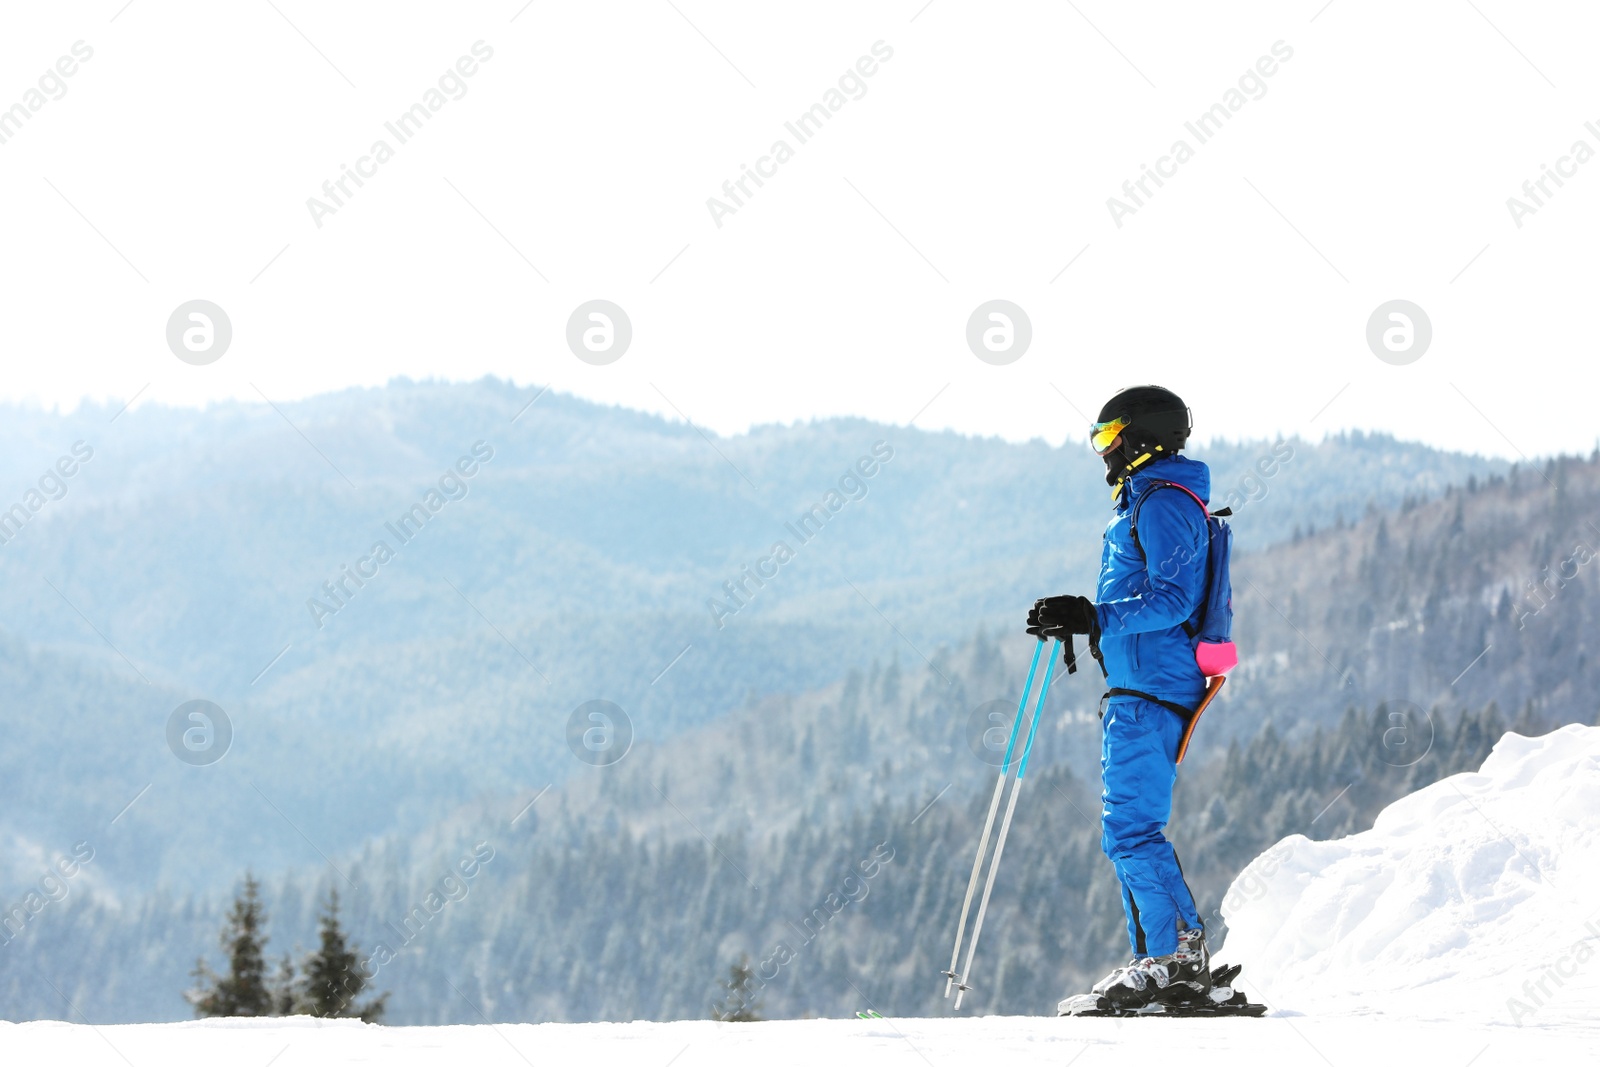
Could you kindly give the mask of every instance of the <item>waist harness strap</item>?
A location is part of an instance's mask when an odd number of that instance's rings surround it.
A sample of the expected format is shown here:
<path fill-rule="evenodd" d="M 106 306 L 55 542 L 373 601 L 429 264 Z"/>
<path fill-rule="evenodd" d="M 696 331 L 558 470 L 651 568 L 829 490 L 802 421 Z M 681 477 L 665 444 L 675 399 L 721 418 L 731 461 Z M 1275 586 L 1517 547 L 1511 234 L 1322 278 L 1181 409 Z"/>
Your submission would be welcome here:
<path fill-rule="evenodd" d="M 1194 710 L 1174 702 L 1168 701 L 1145 692 L 1126 688 L 1116 687 L 1108 690 L 1102 697 L 1102 717 L 1105 703 L 1111 696 L 1131 696 L 1143 699 L 1162 707 L 1178 715 L 1186 722 L 1194 715 Z"/>

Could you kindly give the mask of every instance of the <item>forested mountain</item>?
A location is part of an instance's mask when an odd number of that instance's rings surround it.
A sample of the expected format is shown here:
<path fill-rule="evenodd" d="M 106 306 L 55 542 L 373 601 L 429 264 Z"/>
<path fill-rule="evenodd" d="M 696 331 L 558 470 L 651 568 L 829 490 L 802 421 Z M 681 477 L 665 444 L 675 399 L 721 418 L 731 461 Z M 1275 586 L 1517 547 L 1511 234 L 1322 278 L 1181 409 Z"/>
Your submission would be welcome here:
<path fill-rule="evenodd" d="M 982 737 L 993 710 L 1008 724 L 1033 644 L 1011 624 L 925 648 L 929 661 L 893 651 L 841 657 L 838 681 L 786 694 L 744 688 L 731 709 L 692 727 L 657 733 L 643 709 L 633 750 L 611 767 L 578 764 L 558 782 L 531 772 L 510 788 L 492 782 L 433 813 L 420 829 L 302 859 L 294 872 L 267 878 L 274 954 L 311 939 L 318 897 L 337 884 L 357 943 L 398 952 L 377 973 L 394 1021 L 703 1017 L 732 961 L 785 959 L 761 994 L 764 1015 L 837 1014 L 870 1005 L 886 1013 L 936 1012 L 956 912 L 996 768 Z M 1566 721 L 1596 722 L 1594 518 L 1600 511 L 1600 458 L 1525 466 L 1327 525 L 1239 555 L 1234 564 L 1241 664 L 1206 719 L 1181 774 L 1173 833 L 1209 923 L 1229 882 L 1250 858 L 1290 832 L 1323 839 L 1364 827 L 1387 801 L 1480 760 L 1506 727 L 1534 733 Z M 1103 973 L 1124 951 L 1114 883 L 1099 850 L 1096 797 L 1099 677 L 1088 659 L 1077 676 L 1057 675 L 985 937 L 974 1010 L 1036 1012 Z M 13 1018 L 64 1014 L 44 975 L 94 1020 L 177 1017 L 194 956 L 213 951 L 226 894 L 129 893 L 98 857 L 0 953 L 0 1000 Z M 284 830 L 278 813 L 258 801 L 247 846 Z M 1270 495 L 1240 509 L 1240 531 L 1281 503 Z M 470 881 L 451 874 L 483 845 L 494 851 Z M 52 675 L 44 652 L 16 651 L 39 665 L 17 683 Z M 397 751 L 373 775 L 416 773 Z M 100 836 L 124 834 L 131 813 Z"/>
<path fill-rule="evenodd" d="M 1428 503 L 1406 502 L 1396 511 L 1372 514 L 1354 528 L 1321 532 L 1239 560 L 1234 588 L 1239 640 L 1248 657 L 1223 697 L 1242 722 L 1292 707 L 1298 728 L 1331 724 L 1348 704 L 1408 706 L 1423 712 L 1495 702 L 1510 710 L 1529 702 L 1548 720 L 1585 722 L 1600 686 L 1600 565 L 1600 456 L 1553 460 L 1449 488 L 1443 497 Z"/>
<path fill-rule="evenodd" d="M 921 664 L 985 626 L 1007 634 L 1035 596 L 1089 586 L 1109 503 L 1098 462 L 1076 439 L 1062 449 L 840 419 L 710 439 L 691 426 L 487 379 L 466 385 L 403 382 L 277 405 L 222 404 L 205 410 L 84 408 L 65 416 L 9 407 L 0 419 L 0 506 L 16 500 L 26 522 L 0 529 L 0 671 L 10 696 L 0 713 L 19 745 L 0 747 L 0 830 L 48 849 L 93 833 L 102 870 L 123 890 L 223 888 L 246 864 L 273 871 L 325 852 L 347 854 L 373 836 L 415 833 L 475 797 L 564 782 L 578 769 L 565 741 L 572 710 L 597 697 L 627 708 L 641 743 L 667 743 L 757 699 L 818 691 L 876 660 Z M 1234 503 L 1241 548 L 1255 550 L 1462 484 L 1505 471 L 1506 464 L 1355 434 L 1320 442 L 1213 442 L 1194 451 L 1213 465 L 1216 503 Z M 163 734 L 174 707 L 191 698 L 220 703 L 235 727 L 232 751 L 214 768 L 175 762 Z M 769 562 L 779 540 L 794 552 L 784 563 Z M 1087 707 L 1088 681 L 1066 691 Z"/>
<path fill-rule="evenodd" d="M 666 780 L 648 806 L 618 795 L 563 828 L 572 811 L 512 823 L 509 809 L 464 813 L 418 838 L 383 842 L 314 870 L 279 879 L 267 895 L 274 955 L 310 942 L 317 903 L 332 885 L 343 890 L 348 925 L 376 973 L 375 988 L 391 990 L 390 1022 L 550 1020 L 703 1017 L 729 964 L 745 956 L 765 964 L 759 1010 L 768 1017 L 846 1013 L 869 1006 L 894 1015 L 942 1011 L 940 977 L 992 773 L 969 749 L 958 718 L 935 758 L 960 778 L 946 791 L 910 802 L 884 800 L 832 819 L 801 818 L 772 833 L 760 833 L 763 809 L 736 812 L 725 831 Z M 1382 739 L 1391 726 L 1383 712 L 1350 712 L 1337 730 L 1290 745 L 1269 725 L 1249 744 L 1192 756 L 1181 777 L 1173 833 L 1207 922 L 1221 935 L 1221 895 L 1244 864 L 1287 833 L 1326 838 L 1365 827 L 1385 802 L 1480 760 L 1508 723 L 1491 708 L 1452 715 L 1428 753 L 1410 767 L 1395 766 Z M 1064 992 L 1090 983 L 1126 953 L 1115 883 L 1101 854 L 1092 782 L 1057 761 L 1030 775 L 987 928 L 974 1010 L 1041 1013 Z M 197 900 L 164 894 L 120 902 L 77 885 L 64 902 L 49 905 L 0 957 L 0 996 L 12 1017 L 60 1017 L 64 995 L 95 1021 L 181 1017 L 192 959 L 213 952 L 227 900 L 219 893 Z M 684 833 L 632 832 L 627 824 L 654 816 L 682 821 Z M 893 708 L 889 674 L 859 693 L 864 705 Z M 860 753 L 844 777 L 873 775 Z M 459 875 L 463 863 L 485 856 L 471 879 Z"/>

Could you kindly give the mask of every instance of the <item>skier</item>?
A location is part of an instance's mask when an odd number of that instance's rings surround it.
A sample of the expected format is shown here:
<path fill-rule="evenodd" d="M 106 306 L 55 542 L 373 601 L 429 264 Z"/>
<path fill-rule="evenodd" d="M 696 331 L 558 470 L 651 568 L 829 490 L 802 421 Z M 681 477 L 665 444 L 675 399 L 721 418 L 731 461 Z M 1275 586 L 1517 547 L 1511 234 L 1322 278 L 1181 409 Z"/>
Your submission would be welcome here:
<path fill-rule="evenodd" d="M 1203 606 L 1207 578 L 1209 470 L 1205 464 L 1180 454 L 1191 432 L 1190 410 L 1177 395 L 1157 385 L 1126 388 L 1107 401 L 1091 431 L 1091 445 L 1104 461 L 1116 512 L 1105 531 L 1096 597 L 1060 596 L 1039 599 L 1028 614 L 1028 632 L 1041 640 L 1061 637 L 1070 651 L 1072 634 L 1086 634 L 1111 688 L 1102 700 L 1102 845 L 1120 883 L 1133 959 L 1092 988 L 1114 1010 L 1204 1002 L 1211 992 L 1211 971 L 1202 922 L 1173 848 L 1162 832 L 1170 817 L 1180 740 L 1206 689 L 1189 626 Z"/>

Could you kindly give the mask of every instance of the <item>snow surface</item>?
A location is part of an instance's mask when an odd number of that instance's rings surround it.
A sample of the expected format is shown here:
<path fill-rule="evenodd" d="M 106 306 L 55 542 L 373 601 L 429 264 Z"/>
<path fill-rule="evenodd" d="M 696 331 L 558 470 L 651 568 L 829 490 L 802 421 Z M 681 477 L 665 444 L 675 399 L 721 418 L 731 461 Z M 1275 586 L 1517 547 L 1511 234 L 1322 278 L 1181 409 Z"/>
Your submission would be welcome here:
<path fill-rule="evenodd" d="M 810 1020 L 731 1024 L 707 1022 L 518 1025 L 391 1028 L 354 1023 L 318 1026 L 307 1020 L 264 1020 L 250 1025 L 217 1021 L 99 1027 L 59 1023 L 0 1024 L 0 1063 L 91 1067 L 301 1067 L 305 1065 L 380 1064 L 386 1067 L 457 1064 L 473 1067 L 621 1067 L 751 1067 L 757 1065 L 955 1067 L 1050 1064 L 1060 1067 L 1126 1067 L 1134 1063 L 1290 1067 L 1303 1064 L 1486 1067 L 1544 1062 L 1565 1065 L 1595 1063 L 1595 1036 L 1527 1028 L 1492 1035 L 1480 1027 L 1374 1018 L 1360 1021 L 1293 1018 L 1182 1020 L 1134 1020 L 987 1017 L 966 1019 Z"/>
<path fill-rule="evenodd" d="M 1538 739 L 1507 734 L 1478 772 L 1457 775 L 1390 805 L 1367 832 L 1327 843 L 1291 836 L 1260 856 L 1237 878 L 1223 905 L 1230 932 L 1218 959 L 1243 963 L 1246 991 L 1275 1008 L 1266 1019 L 1115 1020 L 999 1017 L 871 1020 L 809 1020 L 738 1024 L 705 1022 L 387 1027 L 300 1018 L 106 1026 L 59 1022 L 0 1023 L 0 1064 L 210 1067 L 217 1065 L 429 1064 L 708 1067 L 759 1064 L 896 1064 L 965 1067 L 975 1063 L 1098 1066 L 1171 1061 L 1191 1065 L 1405 1065 L 1600 1064 L 1600 911 L 1592 891 L 1600 872 L 1600 728 L 1572 726 Z"/>
<path fill-rule="evenodd" d="M 1261 855 L 1238 877 L 1222 904 L 1229 931 L 1220 958 L 1243 963 L 1246 992 L 1278 1009 L 1320 1016 L 1335 1012 L 1471 1021 L 1520 1027 L 1585 1026 L 1594 1040 L 1591 1062 L 1600 1062 L 1600 908 L 1594 889 L 1600 881 L 1600 728 L 1574 725 L 1534 739 L 1507 733 L 1477 772 L 1460 773 L 1403 798 L 1383 810 L 1369 831 L 1322 843 L 1295 834 Z"/>

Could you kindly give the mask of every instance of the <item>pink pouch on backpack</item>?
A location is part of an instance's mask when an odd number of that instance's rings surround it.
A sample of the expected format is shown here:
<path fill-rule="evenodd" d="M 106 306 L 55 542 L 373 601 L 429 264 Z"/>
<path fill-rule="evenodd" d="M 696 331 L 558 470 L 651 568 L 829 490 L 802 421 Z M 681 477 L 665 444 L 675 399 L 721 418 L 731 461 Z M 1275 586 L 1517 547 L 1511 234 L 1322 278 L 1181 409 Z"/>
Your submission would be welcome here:
<path fill-rule="evenodd" d="M 1238 661 L 1235 644 L 1231 642 L 1202 642 L 1197 645 L 1195 654 L 1197 664 L 1203 676 L 1209 678 L 1223 676 L 1236 665 Z"/>

